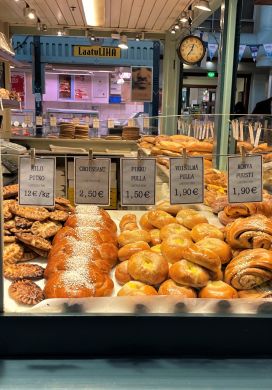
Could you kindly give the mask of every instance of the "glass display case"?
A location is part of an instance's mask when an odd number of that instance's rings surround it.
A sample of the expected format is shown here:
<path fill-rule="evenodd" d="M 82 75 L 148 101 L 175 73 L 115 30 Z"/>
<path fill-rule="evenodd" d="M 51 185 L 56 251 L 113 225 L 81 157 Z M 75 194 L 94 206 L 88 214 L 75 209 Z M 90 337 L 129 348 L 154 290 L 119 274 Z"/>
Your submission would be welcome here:
<path fill-rule="evenodd" d="M 207 353 L 226 356 L 230 353 L 238 355 L 271 353 L 270 328 L 272 321 L 272 196 L 263 187 L 261 174 L 264 170 L 264 183 L 270 180 L 266 168 L 271 154 L 269 145 L 262 141 L 263 128 L 252 125 L 250 120 L 242 120 L 249 132 L 243 131 L 240 119 L 234 119 L 229 125 L 229 138 L 235 145 L 235 152 L 225 154 L 215 149 L 216 125 L 211 124 L 211 118 L 203 118 L 195 126 L 179 125 L 182 118 L 176 117 L 177 128 L 172 135 L 166 134 L 142 136 L 138 141 L 138 155 L 127 156 L 117 163 L 111 159 L 108 169 L 105 161 L 107 154 L 93 158 L 92 154 L 54 155 L 56 165 L 52 174 L 43 167 L 50 154 L 26 152 L 24 166 L 19 155 L 5 154 L 1 159 L 10 159 L 20 167 L 18 180 L 16 168 L 9 173 L 14 178 L 12 184 L 2 188 L 2 216 L 1 237 L 3 242 L 2 285 L 2 301 L 4 315 L 0 317 L 7 340 L 13 334 L 11 353 L 79 355 L 153 354 L 202 355 Z M 116 203 L 114 209 L 97 205 L 104 194 L 106 172 L 112 172 L 108 176 L 108 189 L 116 188 Z M 232 184 L 228 169 L 220 170 L 214 168 L 219 153 L 222 158 L 239 158 Z M 48 183 L 42 190 L 54 195 L 54 205 L 39 203 L 39 181 Z M 240 190 L 238 202 L 233 202 L 229 196 Z M 263 164 L 259 167 L 251 158 L 259 155 Z M 50 178 L 56 177 L 54 189 L 50 190 Z M 248 176 L 239 176 L 242 169 Z M 256 193 L 261 193 L 261 200 L 256 198 Z M 21 337 L 18 329 L 25 329 Z M 1 180 L 8 174 L 2 172 Z M 66 190 L 58 192 L 65 185 Z"/>
<path fill-rule="evenodd" d="M 26 137 L 35 135 L 35 110 L 29 109 L 18 110 L 12 109 L 11 112 L 11 136 L 22 136 Z"/>

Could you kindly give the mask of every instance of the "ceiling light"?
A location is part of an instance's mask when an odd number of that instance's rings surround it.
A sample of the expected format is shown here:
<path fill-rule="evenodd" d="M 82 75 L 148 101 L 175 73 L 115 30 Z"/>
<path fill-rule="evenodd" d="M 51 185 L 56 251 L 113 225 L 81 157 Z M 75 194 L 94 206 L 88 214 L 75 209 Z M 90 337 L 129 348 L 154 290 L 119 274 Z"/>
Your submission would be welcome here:
<path fill-rule="evenodd" d="M 174 27 L 172 27 L 171 30 L 171 34 L 176 34 L 176 31 Z"/>
<path fill-rule="evenodd" d="M 15 67 L 16 66 L 10 65 L 10 69 L 14 69 Z"/>
<path fill-rule="evenodd" d="M 179 30 L 180 28 L 179 24 L 177 22 L 174 26 L 175 30 Z"/>
<path fill-rule="evenodd" d="M 211 11 L 211 8 L 209 6 L 209 1 L 205 0 L 199 0 L 199 1 L 195 6 L 195 8 L 197 8 L 204 11 Z"/>
<path fill-rule="evenodd" d="M 124 49 L 128 49 L 128 43 L 127 36 L 125 35 L 121 35 L 120 41 L 118 45 L 119 48 Z"/>
<path fill-rule="evenodd" d="M 103 26 L 105 23 L 105 0 L 82 0 L 83 7 L 86 21 L 87 25 L 92 26 Z"/>
<path fill-rule="evenodd" d="M 68 34 L 68 29 L 66 27 L 62 27 L 64 28 L 58 30 L 57 33 L 58 36 L 64 36 Z"/>
<path fill-rule="evenodd" d="M 124 84 L 124 79 L 123 78 L 119 78 L 117 81 L 117 84 L 121 85 Z"/>
<path fill-rule="evenodd" d="M 136 41 L 140 41 L 140 37 L 139 34 L 137 34 L 135 39 Z"/>
<path fill-rule="evenodd" d="M 187 15 L 185 11 L 183 11 L 181 15 L 179 20 L 181 21 L 179 22 L 186 23 L 188 19 Z"/>
<path fill-rule="evenodd" d="M 90 39 L 91 41 L 95 41 L 96 39 L 96 38 L 94 34 L 91 34 Z"/>
<path fill-rule="evenodd" d="M 28 19 L 34 20 L 36 17 L 36 11 L 34 9 L 30 8 L 28 4 L 26 2 L 26 7 L 24 9 L 24 16 L 30 18 Z"/>
<path fill-rule="evenodd" d="M 40 31 L 42 30 L 42 24 L 39 18 L 38 17 L 37 24 L 37 30 Z"/>
<path fill-rule="evenodd" d="M 42 31 L 45 31 L 43 32 L 47 31 L 47 25 L 46 24 L 42 24 Z"/>

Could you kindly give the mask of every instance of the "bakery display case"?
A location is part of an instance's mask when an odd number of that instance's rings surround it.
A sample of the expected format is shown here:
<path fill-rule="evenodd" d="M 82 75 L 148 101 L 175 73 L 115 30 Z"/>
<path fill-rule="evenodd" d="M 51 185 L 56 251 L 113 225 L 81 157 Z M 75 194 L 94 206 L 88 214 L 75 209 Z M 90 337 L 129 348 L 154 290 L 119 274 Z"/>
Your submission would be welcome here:
<path fill-rule="evenodd" d="M 156 158 L 156 196 L 154 205 L 122 206 L 123 202 L 117 202 L 114 210 L 89 204 L 74 205 L 73 189 L 74 183 L 74 160 L 78 155 L 69 155 L 67 168 L 69 179 L 66 183 L 68 192 L 56 195 L 54 206 L 39 207 L 19 204 L 21 194 L 17 183 L 2 188 L 2 219 L 1 236 L 3 243 L 2 281 L 3 327 L 9 336 L 18 327 L 23 327 L 26 335 L 21 342 L 17 331 L 9 353 L 21 354 L 26 347 L 30 354 L 51 354 L 103 355 L 132 354 L 151 354 L 202 355 L 208 350 L 213 355 L 271 353 L 269 331 L 272 320 L 272 222 L 272 196 L 264 189 L 262 202 L 230 203 L 228 197 L 228 172 L 213 168 L 214 147 L 212 133 L 215 129 L 210 125 L 202 129 L 200 138 L 180 132 L 172 135 L 144 136 L 138 141 L 139 154 L 133 158 L 140 168 L 144 157 Z M 196 204 L 170 204 L 170 157 L 179 158 L 187 166 L 189 157 L 203 157 L 204 175 L 204 201 Z M 116 173 L 115 180 L 122 180 L 120 167 L 112 162 L 111 171 Z M 237 153 L 251 142 L 245 137 L 237 142 Z M 264 147 L 261 141 L 247 152 L 246 156 Z M 63 156 L 55 156 L 57 171 Z M 41 153 L 35 157 L 38 161 L 48 157 Z M 43 338 L 37 345 L 37 336 L 42 330 Z M 88 193 L 90 197 L 98 189 L 90 188 Z M 137 187 L 137 198 L 145 192 Z M 36 163 L 32 154 L 29 158 L 34 167 Z M 235 134 L 230 123 L 230 137 Z M 32 330 L 35 335 L 27 345 Z M 71 329 L 75 331 L 76 337 L 71 337 Z M 88 335 L 95 332 L 95 340 Z M 138 175 L 132 178 L 141 182 Z M 56 172 L 57 182 L 61 178 Z"/>
<path fill-rule="evenodd" d="M 22 136 L 24 137 L 35 136 L 36 127 L 35 120 L 35 110 L 28 109 L 24 109 L 20 110 L 12 109 L 11 112 L 11 136 Z"/>

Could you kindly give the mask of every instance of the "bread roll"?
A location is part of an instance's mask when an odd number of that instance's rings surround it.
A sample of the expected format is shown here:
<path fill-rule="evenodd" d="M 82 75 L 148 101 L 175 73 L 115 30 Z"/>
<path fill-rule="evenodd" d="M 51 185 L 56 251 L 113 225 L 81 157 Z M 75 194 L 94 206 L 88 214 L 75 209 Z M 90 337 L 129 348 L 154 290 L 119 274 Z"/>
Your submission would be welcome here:
<path fill-rule="evenodd" d="M 144 214 L 143 214 L 140 219 L 139 223 L 141 228 L 144 230 L 150 231 L 150 230 L 154 228 L 154 226 L 149 222 L 148 217 L 148 212 Z"/>
<path fill-rule="evenodd" d="M 175 223 L 176 221 L 174 217 L 168 213 L 164 211 L 160 210 L 153 210 L 148 213 L 148 222 L 155 227 L 161 229 L 162 227 L 171 223 Z"/>
<path fill-rule="evenodd" d="M 132 280 L 132 279 L 128 271 L 128 260 L 126 260 L 116 266 L 115 273 L 115 277 L 117 282 L 121 285 L 123 285 L 128 282 Z"/>
<path fill-rule="evenodd" d="M 139 241 L 128 244 L 127 244 L 120 248 L 118 252 L 118 257 L 121 262 L 128 260 L 132 255 L 143 250 L 147 250 L 150 249 L 150 248 L 147 242 L 143 241 Z"/>
<path fill-rule="evenodd" d="M 180 211 L 179 211 L 176 217 L 177 222 L 185 227 L 189 229 L 191 229 L 195 226 L 201 223 L 208 223 L 208 221 L 206 217 L 205 217 L 199 212 L 193 209 L 184 209 Z"/>
<path fill-rule="evenodd" d="M 231 260 L 232 256 L 232 252 L 231 248 L 228 244 L 221 240 L 217 238 L 211 238 L 207 237 L 197 242 L 196 245 L 202 248 L 210 249 L 214 252 L 220 257 L 221 263 L 222 264 L 228 263 Z"/>
<path fill-rule="evenodd" d="M 161 247 L 161 252 L 164 257 L 168 262 L 173 263 L 174 263 L 182 259 L 184 255 L 184 250 L 188 248 L 188 247 L 193 244 L 191 240 L 185 237 L 179 236 L 170 236 L 162 242 Z"/>
<path fill-rule="evenodd" d="M 157 245 L 161 243 L 160 233 L 160 230 L 158 229 L 152 229 L 149 231 L 151 238 L 151 244 L 154 245 L 152 246 Z"/>
<path fill-rule="evenodd" d="M 127 244 L 134 243 L 141 241 L 150 242 L 151 240 L 151 238 L 150 233 L 144 230 L 143 230 L 137 229 L 139 230 L 126 231 L 122 232 L 119 236 L 118 238 L 118 242 L 121 247 Z"/>
<path fill-rule="evenodd" d="M 169 279 L 164 282 L 161 285 L 158 291 L 159 296 L 160 295 L 177 295 L 183 298 L 197 298 L 197 296 L 196 291 L 192 288 L 187 286 L 183 286 L 177 283 L 173 280 Z"/>
<path fill-rule="evenodd" d="M 205 269 L 200 266 L 184 259 L 177 262 L 170 267 L 169 274 L 171 278 L 177 283 L 182 285 L 194 287 L 204 287 L 208 283 L 209 279 L 209 273 Z"/>
<path fill-rule="evenodd" d="M 209 281 L 207 285 L 200 290 L 199 294 L 199 298 L 203 298 L 224 299 L 231 299 L 238 298 L 238 295 L 236 290 L 232 287 L 226 283 L 222 281 Z"/>
<path fill-rule="evenodd" d="M 120 230 L 122 232 L 126 230 L 137 230 L 138 228 L 136 217 L 136 215 L 134 214 L 127 214 L 123 216 L 119 224 Z"/>
<path fill-rule="evenodd" d="M 214 272 L 219 275 L 220 275 L 219 271 L 221 267 L 221 262 L 219 256 L 213 251 L 209 249 L 205 248 L 201 248 L 194 244 L 193 244 L 183 250 L 183 258 L 194 263 L 199 265 L 209 270 Z"/>
<path fill-rule="evenodd" d="M 182 146 L 180 144 L 173 141 L 161 141 L 155 145 L 160 149 L 162 149 L 174 152 L 180 153 Z"/>
<path fill-rule="evenodd" d="M 150 286 L 138 281 L 131 281 L 127 283 L 119 290 L 117 296 L 134 296 L 153 295 L 157 295 L 157 292 L 154 287 Z"/>
<path fill-rule="evenodd" d="M 153 246 L 149 249 L 152 249 L 150 250 L 156 253 L 162 254 L 161 251 L 161 244 L 156 244 L 158 245 Z"/>
<path fill-rule="evenodd" d="M 191 239 L 190 231 L 186 228 L 183 226 L 177 223 L 171 223 L 171 224 L 164 226 L 160 231 L 160 236 L 161 240 L 165 240 L 169 238 L 170 237 L 177 236 L 179 237 Z"/>
<path fill-rule="evenodd" d="M 184 207 L 181 205 L 171 205 L 169 201 L 167 200 L 163 200 L 165 201 L 160 202 L 156 205 L 156 209 L 164 211 L 174 216 Z"/>
<path fill-rule="evenodd" d="M 215 226 L 208 223 L 201 223 L 197 225 L 192 229 L 191 234 L 192 239 L 196 242 L 201 240 L 206 237 L 215 238 L 217 238 L 221 240 L 224 240 L 224 236 L 223 232 L 220 229 Z"/>
<path fill-rule="evenodd" d="M 110 266 L 112 268 L 116 265 L 118 258 L 118 251 L 117 247 L 113 244 L 109 242 L 110 243 L 103 243 L 97 248 L 102 259 L 106 261 Z"/>
<path fill-rule="evenodd" d="M 139 252 L 135 254 L 130 257 L 128 265 L 128 269 L 129 273 L 135 280 L 152 285 L 157 285 L 163 282 L 167 278 L 169 269 L 167 261 L 165 260 L 163 256 L 150 250 L 144 250 L 146 251 Z"/>

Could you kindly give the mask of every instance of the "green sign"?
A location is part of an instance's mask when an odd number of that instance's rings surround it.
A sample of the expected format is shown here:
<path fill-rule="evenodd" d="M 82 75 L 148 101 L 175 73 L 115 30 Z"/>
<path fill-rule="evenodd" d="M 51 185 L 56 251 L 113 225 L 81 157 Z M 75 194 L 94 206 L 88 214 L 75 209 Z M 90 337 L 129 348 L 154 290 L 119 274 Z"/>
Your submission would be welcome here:
<path fill-rule="evenodd" d="M 212 71 L 208 71 L 210 72 L 207 72 L 207 76 L 210 78 L 212 78 L 216 77 L 216 72 Z"/>

